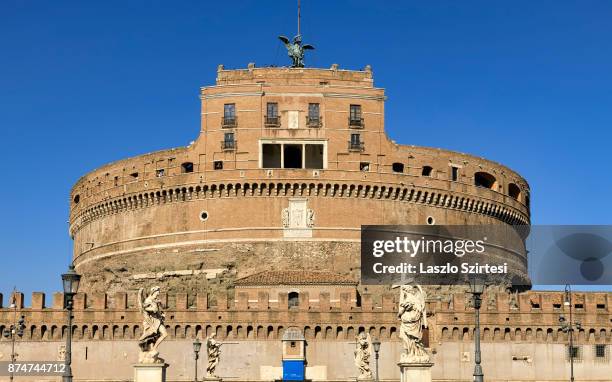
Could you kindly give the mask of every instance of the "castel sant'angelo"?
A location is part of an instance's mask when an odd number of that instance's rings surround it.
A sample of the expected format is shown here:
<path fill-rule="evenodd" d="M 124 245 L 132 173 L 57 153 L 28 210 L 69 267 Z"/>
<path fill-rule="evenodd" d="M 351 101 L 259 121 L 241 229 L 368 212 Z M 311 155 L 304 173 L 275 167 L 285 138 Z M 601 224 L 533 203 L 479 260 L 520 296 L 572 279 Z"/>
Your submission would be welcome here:
<path fill-rule="evenodd" d="M 230 70 L 218 65 L 216 85 L 201 88 L 201 125 L 199 137 L 188 145 L 113 162 L 81 177 L 71 190 L 69 232 L 74 241 L 73 263 L 83 278 L 75 303 L 73 370 L 76 381 L 122 381 L 131 378 L 142 322 L 136 303 L 136 290 L 160 285 L 169 336 L 160 349 L 169 366 L 168 380 L 179 381 L 193 380 L 192 340 L 213 334 L 226 343 L 217 373 L 222 377 L 246 381 L 279 379 L 283 337 L 289 327 L 297 328 L 306 341 L 307 379 L 349 382 L 357 376 L 353 355 L 355 336 L 363 331 L 381 340 L 380 380 L 399 380 L 397 364 L 401 347 L 397 334 L 397 289 L 360 285 L 360 229 L 362 225 L 410 224 L 414 225 L 467 224 L 530 225 L 530 191 L 526 180 L 509 168 L 484 158 L 441 149 L 398 144 L 385 133 L 385 91 L 375 85 L 371 67 L 360 70 L 271 67 L 250 65 L 245 69 Z M 493 286 L 484 293 L 481 314 L 482 361 L 489 381 L 560 381 L 566 379 L 569 367 L 567 336 L 557 320 L 566 309 L 561 292 L 515 291 Z M 429 288 L 427 327 L 424 340 L 432 356 L 434 381 L 470 381 L 473 367 L 474 310 L 462 288 Z M 611 292 L 574 293 L 574 314 L 583 325 L 576 335 L 575 369 L 578 380 L 611 381 L 610 345 L 612 341 Z M 20 359 L 61 359 L 66 329 L 61 293 L 46 299 L 42 293 L 33 294 L 31 307 L 24 307 L 22 294 L 16 293 L 17 308 L 28 324 L 23 339 L 18 343 Z M 514 248 L 508 261 L 521 265 L 517 277 L 527 277 L 525 249 Z M 13 310 L 5 306 L 0 313 L 0 331 L 12 322 Z M 1 340 L 0 360 L 7 360 L 9 341 Z"/>

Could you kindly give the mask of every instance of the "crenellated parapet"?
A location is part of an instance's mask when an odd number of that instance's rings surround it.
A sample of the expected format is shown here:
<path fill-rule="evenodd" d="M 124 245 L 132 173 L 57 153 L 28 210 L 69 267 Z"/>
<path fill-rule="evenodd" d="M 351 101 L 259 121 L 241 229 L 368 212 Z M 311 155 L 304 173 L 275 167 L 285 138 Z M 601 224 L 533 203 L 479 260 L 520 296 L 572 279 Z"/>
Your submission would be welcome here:
<path fill-rule="evenodd" d="M 398 322 L 396 315 L 398 295 L 386 292 L 376 299 L 370 294 L 362 294 L 357 302 L 348 290 L 335 299 L 326 291 L 313 296 L 306 292 L 300 294 L 299 304 L 294 306 L 289 303 L 288 293 L 281 292 L 274 294 L 259 292 L 256 299 L 244 292 L 237 292 L 233 299 L 228 293 L 188 295 L 184 293 L 161 295 L 162 303 L 167 307 L 165 323 L 172 339 L 188 338 L 216 333 L 222 339 L 278 339 L 288 326 L 297 326 L 303 329 L 308 340 L 352 340 L 356 333 L 365 331 L 384 340 L 397 341 Z M 546 342 L 565 343 L 568 335 L 562 332 L 559 322 L 559 315 L 569 316 L 569 308 L 563 304 L 563 292 L 529 292 L 516 295 L 503 292 L 484 294 L 481 312 L 481 336 L 484 341 Z M 75 297 L 73 334 L 77 340 L 137 339 L 142 329 L 142 318 L 136 304 L 136 294 L 121 292 L 109 295 L 103 293 L 79 294 Z M 435 343 L 454 341 L 472 341 L 474 333 L 474 310 L 470 304 L 470 294 L 458 293 L 446 298 L 429 298 L 428 303 L 428 335 L 430 346 L 435 347 Z M 582 323 L 582 329 L 576 333 L 577 343 L 612 343 L 612 293 L 596 292 L 574 292 L 572 318 Z M 60 340 L 66 333 L 66 312 L 62 309 L 63 293 L 54 293 L 47 306 L 44 293 L 34 292 L 30 307 L 23 306 L 23 294 L 16 293 L 16 311 L 26 316 L 25 341 Z M 0 310 L 0 331 L 13 322 L 14 310 L 5 307 Z"/>

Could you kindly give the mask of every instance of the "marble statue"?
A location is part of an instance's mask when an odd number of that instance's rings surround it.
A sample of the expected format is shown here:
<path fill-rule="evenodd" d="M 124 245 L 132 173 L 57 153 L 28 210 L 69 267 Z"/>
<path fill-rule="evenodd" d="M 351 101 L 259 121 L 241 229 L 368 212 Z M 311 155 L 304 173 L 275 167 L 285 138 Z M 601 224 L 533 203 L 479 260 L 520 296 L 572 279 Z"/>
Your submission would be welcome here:
<path fill-rule="evenodd" d="M 216 335 L 212 333 L 207 339 L 206 343 L 207 349 L 208 362 L 207 367 L 206 374 L 206 378 L 218 378 L 215 374 L 215 370 L 219 363 L 220 359 L 220 347 L 223 344 L 215 339 Z"/>
<path fill-rule="evenodd" d="M 162 310 L 162 305 L 159 299 L 160 288 L 154 285 L 146 296 L 142 287 L 138 292 L 138 303 L 139 309 L 143 317 L 143 332 L 139 339 L 139 346 L 141 350 L 139 356 L 139 362 L 144 364 L 159 363 L 164 363 L 163 359 L 159 357 L 158 348 L 160 344 L 167 336 L 167 332 L 164 324 L 165 314 Z"/>
<path fill-rule="evenodd" d="M 400 326 L 399 337 L 402 342 L 404 350 L 400 358 L 400 362 L 405 363 L 428 363 L 430 358 L 422 341 L 423 328 L 427 327 L 426 316 L 426 303 L 425 305 L 426 294 L 420 285 L 413 285 L 407 284 L 400 287 L 400 297 L 398 313 L 398 317 L 401 322 Z"/>
<path fill-rule="evenodd" d="M 364 333 L 360 333 L 356 338 L 356 347 L 354 352 L 355 360 L 355 364 L 359 371 L 358 380 L 373 380 L 372 373 L 370 366 L 371 349 L 371 345 L 370 336 Z"/>

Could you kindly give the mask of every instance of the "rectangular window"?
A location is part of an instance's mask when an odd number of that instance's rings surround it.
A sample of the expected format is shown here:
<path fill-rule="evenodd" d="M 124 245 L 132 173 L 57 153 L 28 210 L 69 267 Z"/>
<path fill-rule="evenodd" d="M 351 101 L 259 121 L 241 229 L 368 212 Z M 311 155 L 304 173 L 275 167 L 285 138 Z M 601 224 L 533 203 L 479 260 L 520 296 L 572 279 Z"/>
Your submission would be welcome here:
<path fill-rule="evenodd" d="M 233 104 L 225 104 L 224 107 L 224 118 L 226 118 L 230 119 L 235 117 L 235 104 L 231 103 Z"/>
<path fill-rule="evenodd" d="M 269 102 L 267 105 L 265 120 L 265 125 L 268 127 L 280 127 L 280 117 L 278 113 L 278 105 L 277 103 Z"/>
<path fill-rule="evenodd" d="M 232 128 L 236 127 L 237 123 L 235 104 L 231 103 L 233 104 L 225 104 L 224 107 L 224 111 L 222 123 L 222 127 L 228 128 Z"/>
<path fill-rule="evenodd" d="M 163 169 L 160 169 L 156 170 L 156 176 L 159 177 L 163 177 L 165 174 L 165 170 Z"/>
<path fill-rule="evenodd" d="M 350 105 L 350 120 L 353 121 L 360 121 L 361 119 L 361 105 Z"/>
<path fill-rule="evenodd" d="M 368 162 L 361 162 L 360 165 L 360 171 L 367 172 L 370 170 L 370 167 Z"/>
<path fill-rule="evenodd" d="M 267 103 L 267 116 L 270 118 L 274 118 L 278 116 L 278 103 L 274 103 L 271 102 Z"/>
<path fill-rule="evenodd" d="M 317 103 L 310 103 L 309 106 L 308 110 L 307 123 L 308 127 L 320 127 L 321 125 L 321 121 L 319 104 Z"/>
<path fill-rule="evenodd" d="M 213 163 L 215 171 L 216 170 L 222 170 L 223 168 L 223 162 L 221 161 L 214 161 Z"/>
<path fill-rule="evenodd" d="M 262 144 L 262 168 L 281 168 L 281 144 Z"/>
<path fill-rule="evenodd" d="M 596 358 L 605 358 L 606 356 L 606 345 L 604 344 L 599 344 L 595 345 L 595 354 Z"/>
<path fill-rule="evenodd" d="M 454 167 L 451 167 L 451 180 L 454 181 L 458 181 L 459 173 L 459 169 L 460 168 L 452 166 Z"/>
<path fill-rule="evenodd" d="M 360 144 L 360 134 L 351 134 L 351 144 L 358 145 Z"/>
<path fill-rule="evenodd" d="M 572 358 L 575 360 L 580 360 L 581 358 L 581 347 L 577 346 L 573 346 L 569 347 L 570 346 L 567 347 L 568 353 L 568 359 L 571 358 Z"/>
<path fill-rule="evenodd" d="M 234 134 L 233 132 L 229 132 L 224 134 L 224 139 L 222 143 L 222 148 L 225 150 L 231 150 L 235 149 L 235 143 Z"/>
<path fill-rule="evenodd" d="M 318 120 L 320 115 L 319 103 L 311 103 L 309 104 L 308 113 L 309 119 L 314 120 Z"/>
<path fill-rule="evenodd" d="M 323 156 L 324 146 L 321 144 L 306 144 L 305 147 L 305 168 L 310 169 L 323 169 Z"/>

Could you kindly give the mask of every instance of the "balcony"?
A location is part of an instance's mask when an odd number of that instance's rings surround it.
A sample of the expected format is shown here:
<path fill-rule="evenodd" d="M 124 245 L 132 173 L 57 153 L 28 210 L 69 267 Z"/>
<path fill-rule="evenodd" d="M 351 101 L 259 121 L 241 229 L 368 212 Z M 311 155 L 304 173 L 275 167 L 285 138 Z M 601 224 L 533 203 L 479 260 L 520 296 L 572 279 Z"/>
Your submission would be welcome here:
<path fill-rule="evenodd" d="M 349 127 L 352 128 L 356 128 L 360 129 L 364 128 L 364 119 L 362 118 L 349 117 Z"/>
<path fill-rule="evenodd" d="M 348 150 L 351 151 L 356 151 L 360 152 L 364 151 L 364 142 L 360 142 L 348 141 Z"/>
<path fill-rule="evenodd" d="M 322 125 L 322 117 L 320 116 L 315 116 L 317 117 L 311 116 L 306 116 L 306 123 L 307 127 L 312 128 L 320 128 Z"/>
<path fill-rule="evenodd" d="M 267 116 L 266 114 L 265 119 L 265 126 L 268 127 L 276 127 L 274 128 L 280 127 L 280 116 Z"/>
<path fill-rule="evenodd" d="M 231 116 L 233 117 L 223 117 L 222 120 L 222 128 L 233 128 L 237 127 L 237 117 L 235 116 Z"/>
<path fill-rule="evenodd" d="M 225 151 L 230 151 L 235 150 L 237 145 L 237 141 L 235 140 L 224 140 L 222 141 L 221 142 L 221 149 Z"/>

